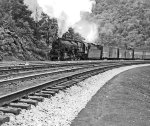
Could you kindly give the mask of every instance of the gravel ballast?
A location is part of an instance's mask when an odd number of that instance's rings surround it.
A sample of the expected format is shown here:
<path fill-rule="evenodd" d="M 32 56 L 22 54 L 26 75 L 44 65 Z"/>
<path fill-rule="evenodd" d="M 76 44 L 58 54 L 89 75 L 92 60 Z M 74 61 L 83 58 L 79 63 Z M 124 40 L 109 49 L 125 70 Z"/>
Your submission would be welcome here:
<path fill-rule="evenodd" d="M 34 107 L 33 105 L 31 110 L 22 110 L 21 114 L 17 116 L 10 114 L 8 115 L 12 118 L 10 118 L 10 122 L 4 124 L 1 126 L 68 126 L 72 123 L 71 122 L 86 105 L 102 86 L 109 80 L 118 74 L 129 69 L 136 68 L 136 67 L 149 66 L 150 64 L 146 64 L 142 65 L 137 65 L 129 66 L 113 69 L 87 79 L 77 85 L 67 89 L 63 92 L 64 91 L 61 91 L 53 97 L 52 96 L 49 100 L 45 98 L 44 102 L 40 102 L 38 106 Z"/>

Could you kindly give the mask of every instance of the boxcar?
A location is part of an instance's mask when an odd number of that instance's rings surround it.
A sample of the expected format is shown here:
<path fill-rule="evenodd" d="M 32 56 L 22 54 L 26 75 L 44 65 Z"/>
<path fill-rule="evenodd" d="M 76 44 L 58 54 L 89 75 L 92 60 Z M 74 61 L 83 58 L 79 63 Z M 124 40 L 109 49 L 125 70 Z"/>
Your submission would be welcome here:
<path fill-rule="evenodd" d="M 150 51 L 147 51 L 145 57 L 145 59 L 150 59 Z"/>
<path fill-rule="evenodd" d="M 143 51 L 139 50 L 135 50 L 134 55 L 134 59 L 143 59 L 144 58 L 143 53 Z"/>
<path fill-rule="evenodd" d="M 93 44 L 91 44 L 89 45 L 88 54 L 88 59 L 96 59 L 96 60 L 101 58 L 101 49 L 97 46 Z"/>

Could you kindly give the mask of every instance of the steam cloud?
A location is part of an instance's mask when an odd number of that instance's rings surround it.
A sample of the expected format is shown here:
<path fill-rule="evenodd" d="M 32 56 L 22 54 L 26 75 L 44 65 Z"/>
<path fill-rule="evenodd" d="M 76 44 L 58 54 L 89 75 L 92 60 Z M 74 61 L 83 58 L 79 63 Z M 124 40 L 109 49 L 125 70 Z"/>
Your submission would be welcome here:
<path fill-rule="evenodd" d="M 80 33 L 86 40 L 86 41 L 91 42 L 95 41 L 95 40 L 97 37 L 97 26 L 96 24 L 81 18 L 81 13 L 86 12 L 91 13 L 92 7 L 95 2 L 90 0 L 37 0 L 37 1 L 41 8 L 42 6 L 43 11 L 51 17 L 57 18 L 59 27 L 59 36 L 61 37 L 63 33 L 64 33 L 69 29 L 67 28 L 72 27 L 74 28 L 76 32 Z"/>
<path fill-rule="evenodd" d="M 82 37 L 87 38 L 85 39 L 89 42 L 93 42 L 97 39 L 98 35 L 98 27 L 95 23 L 87 21 L 88 20 L 82 20 L 80 21 L 73 26 L 75 27 L 73 27 L 75 31 L 76 32 L 80 33 Z"/>

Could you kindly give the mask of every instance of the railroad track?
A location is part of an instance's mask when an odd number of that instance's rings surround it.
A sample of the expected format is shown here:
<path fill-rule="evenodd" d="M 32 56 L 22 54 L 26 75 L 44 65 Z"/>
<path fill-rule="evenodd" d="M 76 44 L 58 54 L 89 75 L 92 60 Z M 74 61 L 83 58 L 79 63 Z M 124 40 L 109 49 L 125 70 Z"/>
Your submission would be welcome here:
<path fill-rule="evenodd" d="M 51 68 L 36 69 L 38 70 L 35 69 L 34 71 L 31 67 L 31 70 L 27 71 L 14 72 L 12 69 L 13 72 L 12 73 L 10 68 L 9 72 L 10 70 L 9 74 L 0 75 L 0 82 L 6 80 L 10 80 L 12 77 L 12 79 L 16 77 L 23 77 L 29 75 L 27 76 L 31 75 L 34 75 L 42 73 L 49 73 L 47 72 L 52 73 L 59 73 L 57 72 L 65 70 L 69 68 L 70 69 L 77 68 L 75 67 L 79 66 L 79 68 L 84 67 L 82 68 L 88 67 L 86 68 L 91 67 L 93 67 L 93 65 L 95 66 L 98 65 L 104 66 L 107 64 L 106 63 L 102 63 L 98 64 L 90 64 L 84 65 L 85 64 L 75 66 L 70 65 L 70 66 L 57 67 Z M 116 64 L 114 63 L 108 63 L 111 64 Z M 20 70 L 22 70 L 21 68 Z"/>
<path fill-rule="evenodd" d="M 0 66 L 0 76 L 8 75 L 16 73 L 24 72 L 29 71 L 43 70 L 50 69 L 52 70 L 61 68 L 70 67 L 76 65 L 77 67 L 77 65 L 81 66 L 82 65 L 84 66 L 85 64 L 88 65 L 96 64 L 96 62 L 92 62 L 94 61 L 90 62 L 85 62 L 87 63 L 83 62 L 76 63 L 74 62 L 68 62 L 62 63 L 58 62 L 46 63 L 42 62 L 44 63 L 38 63 L 34 62 L 36 63 L 33 62 L 25 64 L 27 63 L 23 63 L 15 65 L 13 64 L 9 66 L 8 65 L 4 65 Z M 100 63 L 102 62 L 97 62 L 97 64 Z"/>
<path fill-rule="evenodd" d="M 11 88 L 15 87 L 14 90 L 7 92 L 4 91 L 2 92 L 7 94 L 1 94 L 0 97 L 0 110 L 4 113 L 8 113 L 19 114 L 19 113 L 21 109 L 19 108 L 25 109 L 29 109 L 31 108 L 31 104 L 36 106 L 37 105 L 39 101 L 43 101 L 44 97 L 49 98 L 56 94 L 55 93 L 59 92 L 59 90 L 63 90 L 71 86 L 76 84 L 84 79 L 104 71 L 114 68 L 126 65 L 136 64 L 145 63 L 150 63 L 148 62 L 135 62 L 131 61 L 133 62 L 122 62 L 116 63 L 102 64 L 98 65 L 98 63 L 91 65 L 83 66 L 79 66 L 72 68 L 70 68 L 63 70 L 47 72 L 42 72 L 37 74 L 24 75 L 19 77 L 15 77 L 7 80 L 1 80 L 0 83 L 0 89 L 4 90 L 5 87 L 6 89 L 6 85 L 10 88 L 11 86 Z M 9 117 L 1 116 L 0 117 L 0 123 L 5 123 L 3 122 L 9 121 Z M 16 90 L 16 83 L 18 87 L 18 83 L 22 83 Z M 29 84 L 29 80 L 31 82 L 34 78 L 36 81 Z M 37 78 L 41 79 L 39 80 L 41 81 L 37 81 Z M 22 86 L 22 84 L 26 85 L 27 86 Z M 24 84 L 27 83 L 28 83 L 28 84 Z"/>
<path fill-rule="evenodd" d="M 34 62 L 33 61 L 31 62 L 25 63 L 27 62 L 25 62 L 18 64 L 15 65 L 14 63 L 10 65 L 11 64 L 7 65 L 9 64 L 4 65 L 0 65 L 0 76 L 8 75 L 16 73 L 24 72 L 29 71 L 49 69 L 55 70 L 54 69 L 69 67 L 76 65 L 76 66 L 79 65 L 77 66 L 85 65 L 100 64 L 105 64 L 119 62 L 125 62 L 123 61 L 117 60 L 115 61 L 80 61 L 80 62 L 78 61 L 74 62 L 76 61 L 71 61 L 55 62 L 36 62 L 38 61 Z M 133 62 L 129 60 L 130 61 L 125 61 L 128 62 Z M 138 62 L 137 60 L 136 62 Z"/>
<path fill-rule="evenodd" d="M 4 95 L 8 93 L 11 93 L 15 91 L 20 89 L 21 88 L 25 88 L 29 86 L 36 85 L 37 80 L 38 82 L 42 82 L 46 80 L 50 80 L 56 78 L 58 76 L 62 76 L 62 72 L 64 74 L 68 73 L 69 74 L 74 72 L 78 72 L 82 70 L 91 68 L 95 67 L 99 67 L 96 65 L 87 65 L 85 66 L 76 66 L 72 68 L 68 67 L 70 68 L 61 69 L 59 70 L 49 71 L 45 71 L 34 73 L 34 72 L 30 74 L 26 73 L 20 76 L 16 77 L 14 77 L 7 79 L 0 80 L 0 95 Z M 105 65 L 101 65 L 101 67 L 107 66 Z M 111 64 L 109 65 L 113 65 L 115 64 Z M 0 104 L 1 106 L 1 102 Z"/>
<path fill-rule="evenodd" d="M 68 68 L 72 69 L 76 67 L 75 66 L 71 66 L 69 67 L 65 67 L 51 68 L 45 68 L 47 69 L 43 68 L 45 69 L 32 70 L 32 69 L 28 71 L 23 71 L 15 73 L 11 73 L 3 75 L 0 76 L 0 81 L 3 80 L 9 79 L 12 78 L 19 77 L 27 75 L 30 75 L 42 73 L 46 72 L 44 73 L 49 72 L 53 72 L 61 70 L 61 71 L 64 70 L 68 69 Z M 83 65 L 85 66 L 82 66 L 83 67 L 87 67 L 87 65 Z M 93 65 L 88 65 L 89 67 Z M 81 67 L 81 66 L 79 67 L 80 69 Z"/>

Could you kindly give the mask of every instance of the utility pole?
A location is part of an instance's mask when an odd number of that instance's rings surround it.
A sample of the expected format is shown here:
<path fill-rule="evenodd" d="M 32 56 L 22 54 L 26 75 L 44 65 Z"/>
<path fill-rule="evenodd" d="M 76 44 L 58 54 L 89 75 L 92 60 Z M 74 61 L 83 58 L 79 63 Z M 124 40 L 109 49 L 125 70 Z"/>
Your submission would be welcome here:
<path fill-rule="evenodd" d="M 118 46 L 117 51 L 117 59 L 121 58 L 119 57 L 120 55 L 120 50 Z"/>
<path fill-rule="evenodd" d="M 37 40 L 39 38 L 38 33 L 38 18 L 39 20 L 38 8 L 36 6 L 35 15 L 35 26 L 36 24 L 35 29 L 35 34 Z"/>
<path fill-rule="evenodd" d="M 49 30 L 50 32 L 50 18 L 48 16 L 47 23 L 47 37 L 46 42 L 49 46 L 50 42 L 49 41 L 50 35 Z"/>

